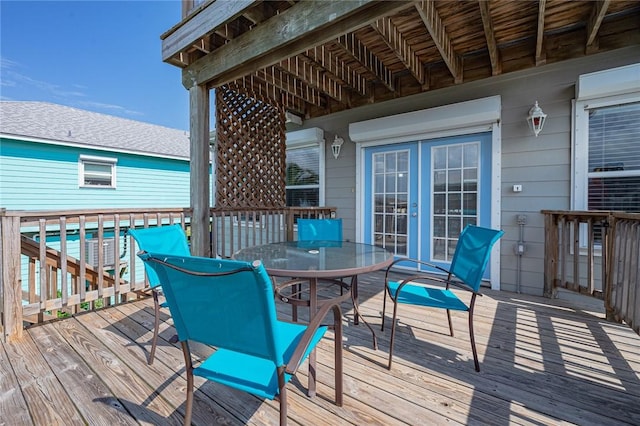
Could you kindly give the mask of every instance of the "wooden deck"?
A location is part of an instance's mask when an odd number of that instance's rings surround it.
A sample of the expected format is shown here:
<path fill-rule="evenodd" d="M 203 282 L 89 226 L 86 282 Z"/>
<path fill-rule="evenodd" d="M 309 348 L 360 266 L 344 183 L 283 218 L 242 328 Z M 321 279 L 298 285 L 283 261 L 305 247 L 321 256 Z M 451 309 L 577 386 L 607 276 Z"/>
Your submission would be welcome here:
<path fill-rule="evenodd" d="M 378 273 L 361 277 L 360 295 L 362 312 L 375 328 L 381 347 L 374 352 L 369 332 L 363 325 L 353 326 L 351 309 L 346 314 L 344 365 L 345 400 L 343 408 L 333 405 L 332 341 L 321 342 L 318 352 L 318 395 L 312 399 L 306 397 L 306 367 L 290 383 L 289 424 L 317 425 L 352 424 L 360 425 L 493 424 L 572 424 L 589 425 L 640 424 L 640 338 L 629 327 L 604 321 L 602 312 L 572 307 L 565 302 L 484 289 L 476 313 L 476 332 L 482 372 L 474 372 L 465 316 L 454 314 L 455 338 L 447 336 L 445 312 L 406 308 L 401 311 L 393 369 L 386 370 L 389 329 L 379 332 L 383 276 Z M 0 346 L 0 425 L 72 425 L 183 424 L 185 385 L 182 351 L 167 341 L 174 334 L 168 314 L 164 315 L 156 361 L 151 367 L 146 364 L 151 335 L 152 301 L 147 299 L 30 328 L 22 341 Z M 193 424 L 278 424 L 278 404 L 218 385 L 197 380 Z M 212 349 L 199 346 L 196 351 L 203 356 Z M 282 306 L 282 316 L 289 315 L 289 307 Z"/>

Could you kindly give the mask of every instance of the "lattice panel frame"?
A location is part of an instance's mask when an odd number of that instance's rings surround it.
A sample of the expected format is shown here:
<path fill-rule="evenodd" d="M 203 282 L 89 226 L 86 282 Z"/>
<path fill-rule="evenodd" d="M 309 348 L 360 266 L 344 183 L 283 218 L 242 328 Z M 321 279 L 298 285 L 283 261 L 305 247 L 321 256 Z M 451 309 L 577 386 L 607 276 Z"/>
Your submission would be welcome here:
<path fill-rule="evenodd" d="M 285 112 L 281 104 L 271 98 L 248 91 L 240 86 L 226 85 L 215 89 L 216 97 L 216 207 L 282 208 L 286 205 L 285 181 L 286 165 L 286 141 Z"/>

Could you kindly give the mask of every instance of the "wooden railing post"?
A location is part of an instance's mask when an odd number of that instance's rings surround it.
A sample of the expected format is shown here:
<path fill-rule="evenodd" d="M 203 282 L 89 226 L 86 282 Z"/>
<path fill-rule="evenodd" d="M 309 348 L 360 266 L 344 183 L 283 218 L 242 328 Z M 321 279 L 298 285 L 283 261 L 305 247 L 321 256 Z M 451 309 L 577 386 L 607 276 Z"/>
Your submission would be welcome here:
<path fill-rule="evenodd" d="M 293 241 L 294 239 L 294 213 L 292 209 L 287 209 L 286 218 L 286 240 L 289 241 Z"/>
<path fill-rule="evenodd" d="M 545 255 L 544 278 L 544 288 L 543 293 L 545 297 L 553 298 L 555 295 L 555 281 L 557 278 L 558 252 L 559 237 L 558 228 L 558 224 L 555 219 L 555 215 L 549 212 L 545 212 Z"/>
<path fill-rule="evenodd" d="M 22 321 L 22 300 L 20 254 L 21 247 L 20 232 L 20 217 L 12 216 L 4 216 L 4 208 L 0 214 L 0 294 L 2 329 L 2 338 L 3 342 L 20 339 L 22 335 L 23 326 Z"/>

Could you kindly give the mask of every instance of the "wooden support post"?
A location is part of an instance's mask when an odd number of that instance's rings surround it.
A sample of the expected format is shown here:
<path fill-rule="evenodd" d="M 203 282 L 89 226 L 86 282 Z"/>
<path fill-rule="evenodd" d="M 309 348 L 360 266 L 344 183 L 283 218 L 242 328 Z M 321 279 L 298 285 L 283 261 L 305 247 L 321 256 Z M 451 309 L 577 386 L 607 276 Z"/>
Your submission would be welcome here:
<path fill-rule="evenodd" d="M 22 335 L 23 326 L 21 294 L 22 296 L 21 279 L 20 252 L 21 248 L 20 237 L 20 217 L 7 217 L 0 213 L 0 297 L 2 320 L 1 324 L 2 328 L 2 342 L 21 339 Z"/>
<path fill-rule="evenodd" d="M 190 204 L 193 211 L 191 221 L 191 251 L 192 255 L 207 257 L 211 256 L 211 239 L 209 215 L 210 211 L 210 176 L 209 119 L 210 115 L 209 90 L 205 85 L 195 85 L 189 89 L 190 103 Z"/>

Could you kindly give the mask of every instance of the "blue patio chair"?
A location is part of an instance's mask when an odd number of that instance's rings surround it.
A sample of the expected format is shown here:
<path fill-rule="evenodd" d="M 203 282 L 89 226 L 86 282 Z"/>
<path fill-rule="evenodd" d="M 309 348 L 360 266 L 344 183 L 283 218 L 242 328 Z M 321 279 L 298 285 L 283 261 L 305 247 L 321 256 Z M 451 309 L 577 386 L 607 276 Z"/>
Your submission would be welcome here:
<path fill-rule="evenodd" d="M 342 219 L 336 219 L 326 218 L 322 219 L 300 218 L 296 221 L 298 229 L 298 242 L 312 242 L 316 241 L 331 242 L 338 242 L 343 241 L 342 223 Z M 291 287 L 291 292 L 289 300 L 292 305 L 292 320 L 297 322 L 297 305 L 295 302 L 302 293 L 302 284 L 307 281 L 295 279 L 285 282 L 278 286 L 279 291 L 286 287 Z M 332 280 L 322 279 L 329 282 L 340 285 L 341 296 L 346 285 L 342 279 Z M 308 306 L 308 302 L 300 300 L 301 304 Z"/>
<path fill-rule="evenodd" d="M 298 241 L 343 241 L 342 226 L 342 219 L 305 219 L 301 218 L 297 220 L 298 230 Z"/>
<path fill-rule="evenodd" d="M 388 268 L 385 275 L 385 283 L 386 293 L 394 304 L 389 354 L 388 369 L 391 369 L 398 304 L 405 304 L 416 305 L 440 309 L 446 309 L 448 318 L 450 335 L 454 336 L 450 312 L 451 310 L 464 311 L 468 312 L 469 332 L 475 367 L 475 371 L 480 371 L 473 329 L 473 314 L 476 296 L 481 296 L 479 289 L 484 272 L 488 263 L 493 246 L 504 233 L 504 231 L 469 225 L 462 231 L 459 237 L 449 270 L 423 261 L 404 258 L 397 259 Z M 408 277 L 400 281 L 390 281 L 389 276 L 392 267 L 398 263 L 407 261 L 428 266 L 438 273 L 445 273 L 447 277 L 440 277 L 422 272 Z M 469 305 L 465 304 L 457 295 L 450 290 L 450 285 L 471 292 Z M 382 324 L 381 330 L 384 330 L 386 299 L 386 295 L 383 299 Z M 444 289 L 428 286 L 428 284 L 444 285 Z"/>
<path fill-rule="evenodd" d="M 130 229 L 126 232 L 134 238 L 140 250 L 163 253 L 181 256 L 190 256 L 190 251 L 186 236 L 180 224 L 163 226 L 150 228 Z M 151 289 L 154 302 L 154 326 L 152 344 L 148 361 L 149 366 L 153 363 L 158 339 L 160 316 L 160 307 L 166 307 L 166 302 L 160 303 L 159 297 L 162 293 L 160 286 L 161 282 L 154 269 L 145 264 L 145 270 L 149 284 Z"/>
<path fill-rule="evenodd" d="M 307 325 L 281 321 L 277 319 L 272 283 L 263 265 L 258 260 L 252 263 L 233 260 L 196 257 L 183 257 L 141 252 L 137 255 L 159 276 L 185 358 L 187 381 L 185 426 L 191 422 L 194 387 L 194 375 L 269 399 L 280 399 L 280 425 L 287 424 L 287 398 L 286 385 L 327 331 L 327 326 L 322 326 L 321 322 L 331 309 L 334 318 L 335 370 L 335 401 L 338 406 L 342 406 L 342 324 L 339 304 L 325 303 Z M 189 346 L 190 341 L 215 346 L 216 351 L 198 365 L 194 366 Z"/>

